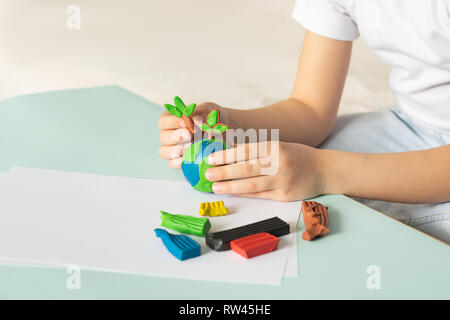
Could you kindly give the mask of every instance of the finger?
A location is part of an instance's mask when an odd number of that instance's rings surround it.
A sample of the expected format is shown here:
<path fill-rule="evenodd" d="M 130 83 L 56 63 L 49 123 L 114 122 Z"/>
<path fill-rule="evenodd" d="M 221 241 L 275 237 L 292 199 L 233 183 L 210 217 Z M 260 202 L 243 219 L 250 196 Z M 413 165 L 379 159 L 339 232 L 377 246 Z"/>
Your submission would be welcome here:
<path fill-rule="evenodd" d="M 244 161 L 253 160 L 260 158 L 266 158 L 270 153 L 270 142 L 262 142 L 260 143 L 253 143 L 239 144 L 235 147 L 213 153 L 208 158 L 208 163 L 211 165 L 221 165 Z"/>
<path fill-rule="evenodd" d="M 198 127 L 203 121 L 203 117 L 199 115 L 194 115 L 192 118 L 192 119 L 195 125 L 196 124 Z"/>
<path fill-rule="evenodd" d="M 185 127 L 184 121 L 179 118 L 176 117 L 169 112 L 165 110 L 160 116 L 158 120 L 158 124 L 161 130 L 162 129 L 166 129 L 164 130 L 171 129 L 176 129 Z"/>
<path fill-rule="evenodd" d="M 217 182 L 213 183 L 212 188 L 214 193 L 219 194 L 240 194 L 260 192 L 270 190 L 273 188 L 273 178 L 269 176 L 259 176 L 245 179 Z"/>
<path fill-rule="evenodd" d="M 193 113 L 191 117 L 195 124 L 195 122 L 200 123 L 205 121 L 207 116 L 211 110 L 215 110 L 213 109 L 219 110 L 219 115 L 220 113 L 220 108 L 217 104 L 209 102 L 205 102 L 198 104 Z"/>
<path fill-rule="evenodd" d="M 159 140 L 162 145 L 173 145 L 181 143 L 190 142 L 192 138 L 192 136 L 188 129 L 177 129 L 175 130 L 161 130 L 159 133 Z"/>
<path fill-rule="evenodd" d="M 249 193 L 235 194 L 235 196 L 242 197 L 254 198 L 263 199 L 268 199 L 275 200 L 275 194 L 273 190 L 269 190 L 265 191 L 252 193 Z"/>
<path fill-rule="evenodd" d="M 169 160 L 170 159 L 175 159 L 183 156 L 183 152 L 190 146 L 189 142 L 184 144 L 180 144 L 168 146 L 161 146 L 158 151 L 159 152 L 159 156 L 163 159 Z"/>
<path fill-rule="evenodd" d="M 296 199 L 292 199 L 288 197 L 287 197 L 281 193 L 275 188 L 274 189 L 268 190 L 266 191 L 253 193 L 237 194 L 234 196 L 244 197 L 255 198 L 264 199 L 268 199 L 281 202 L 296 201 Z"/>
<path fill-rule="evenodd" d="M 181 158 L 172 159 L 168 161 L 169 163 L 169 167 L 173 169 L 179 169 L 181 168 L 182 158 L 180 157 Z"/>
<path fill-rule="evenodd" d="M 261 174 L 260 166 L 257 164 L 251 164 L 248 162 L 243 162 L 239 163 L 235 163 L 216 167 L 209 168 L 205 173 L 206 180 L 213 181 L 220 181 L 227 180 L 248 178 L 253 177 L 260 176 Z"/>

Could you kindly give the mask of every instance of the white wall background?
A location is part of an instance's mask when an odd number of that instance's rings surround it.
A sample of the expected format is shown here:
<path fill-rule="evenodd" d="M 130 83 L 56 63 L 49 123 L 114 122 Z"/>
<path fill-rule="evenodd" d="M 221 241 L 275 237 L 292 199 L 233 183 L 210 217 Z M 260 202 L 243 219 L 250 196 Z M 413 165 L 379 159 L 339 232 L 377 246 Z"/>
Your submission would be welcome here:
<path fill-rule="evenodd" d="M 0 0 L 0 99 L 28 93 L 109 84 L 118 84 L 159 104 L 167 102 L 175 95 L 179 95 L 189 102 L 213 101 L 225 106 L 241 108 L 259 107 L 288 97 L 293 84 L 304 32 L 303 28 L 291 18 L 294 0 L 99 0 Z M 362 41 L 358 40 L 355 44 L 350 72 L 344 94 L 340 113 L 373 110 L 396 103 L 388 89 L 387 79 L 389 68 L 381 63 L 369 51 Z M 81 10 L 81 30 L 69 30 L 66 25 L 68 15 L 66 11 L 69 5 L 78 5 Z"/>

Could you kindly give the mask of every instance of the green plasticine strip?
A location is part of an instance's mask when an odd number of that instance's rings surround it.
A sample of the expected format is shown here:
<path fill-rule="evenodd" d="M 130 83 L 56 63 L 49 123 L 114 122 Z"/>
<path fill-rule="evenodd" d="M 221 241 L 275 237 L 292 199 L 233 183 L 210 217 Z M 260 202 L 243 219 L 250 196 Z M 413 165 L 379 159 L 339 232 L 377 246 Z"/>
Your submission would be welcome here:
<path fill-rule="evenodd" d="M 172 214 L 160 210 L 161 214 L 161 226 L 177 231 L 181 233 L 194 235 L 199 236 L 205 236 L 208 232 L 211 226 L 209 219 L 205 218 L 201 218 L 184 215 Z"/>

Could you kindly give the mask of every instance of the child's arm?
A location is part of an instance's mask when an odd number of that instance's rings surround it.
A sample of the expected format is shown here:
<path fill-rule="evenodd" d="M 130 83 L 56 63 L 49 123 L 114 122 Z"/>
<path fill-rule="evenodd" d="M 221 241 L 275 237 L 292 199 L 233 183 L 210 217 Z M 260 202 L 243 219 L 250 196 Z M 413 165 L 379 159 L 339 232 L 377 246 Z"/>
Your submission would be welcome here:
<path fill-rule="evenodd" d="M 278 150 L 272 149 L 276 146 L 268 143 L 269 157 L 261 156 L 260 152 L 248 152 L 254 146 L 260 147 L 267 142 L 239 145 L 235 148 L 214 153 L 209 158 L 210 163 L 218 166 L 207 170 L 205 175 L 208 180 L 217 181 L 213 185 L 213 191 L 220 194 L 228 193 L 251 197 L 272 199 L 282 201 L 290 201 L 306 199 L 322 194 L 344 194 L 356 197 L 398 202 L 415 203 L 445 202 L 450 200 L 450 145 L 427 150 L 384 154 L 366 154 L 329 150 L 316 149 L 305 145 L 292 143 L 279 143 Z"/>
<path fill-rule="evenodd" d="M 325 157 L 329 159 L 329 170 L 326 180 L 327 189 L 325 193 L 339 193 L 357 197 L 398 202 L 417 203 L 443 202 L 450 201 L 450 145 L 426 150 L 383 154 L 365 154 L 322 150 Z"/>
<path fill-rule="evenodd" d="M 247 110 L 235 110 L 225 109 L 225 116 L 222 120 L 233 128 L 255 128 L 280 129 L 280 141 L 301 143 L 312 146 L 317 146 L 327 137 L 333 128 L 347 73 L 351 54 L 352 42 L 334 40 L 307 31 L 303 45 L 295 85 L 290 98 L 267 107 Z"/>
<path fill-rule="evenodd" d="M 308 32 L 305 41 L 300 62 L 297 81 L 291 98 L 267 108 L 245 111 L 231 111 L 231 124 L 235 118 L 238 123 L 235 127 L 280 128 L 280 140 L 299 143 L 279 143 L 279 150 L 270 153 L 270 164 L 265 157 L 258 156 L 256 163 L 249 163 L 249 149 L 252 145 L 247 144 L 211 155 L 211 163 L 220 166 L 206 170 L 206 178 L 215 182 L 212 189 L 217 193 L 230 193 L 253 197 L 285 201 L 298 200 L 329 193 L 344 194 L 356 197 L 413 203 L 441 202 L 450 201 L 450 146 L 420 151 L 385 154 L 365 154 L 328 150 L 321 150 L 309 147 L 319 144 L 329 133 L 333 125 L 347 71 L 351 48 L 351 43 L 332 40 L 318 36 Z M 265 143 L 257 143 L 258 148 Z"/>
<path fill-rule="evenodd" d="M 283 201 L 299 200 L 327 193 L 346 194 L 351 196 L 401 202 L 417 203 L 450 201 L 450 146 L 420 151 L 386 154 L 365 154 L 310 148 L 319 144 L 327 137 L 333 126 L 347 71 L 351 52 L 351 43 L 329 39 L 307 32 L 299 65 L 298 76 L 291 98 L 268 107 L 250 110 L 235 110 L 223 108 L 211 103 L 200 104 L 195 111 L 203 118 L 213 108 L 220 109 L 221 121 L 235 128 L 269 128 L 280 129 L 280 140 L 293 143 L 280 142 L 278 151 L 269 153 L 270 163 L 265 158 L 250 164 L 248 160 L 250 144 L 245 144 L 211 155 L 211 164 L 220 166 L 206 170 L 206 178 L 214 182 L 213 191 L 217 193 L 229 193 L 260 198 L 266 198 Z M 181 127 L 180 121 L 166 112 L 160 117 L 160 156 L 169 160 L 170 167 L 179 168 L 183 151 L 180 141 L 190 142 L 189 132 Z M 260 147 L 264 142 L 255 144 Z"/>
<path fill-rule="evenodd" d="M 213 109 L 219 109 L 221 122 L 232 128 L 239 128 L 246 129 L 251 128 L 280 129 L 280 141 L 295 142 L 315 146 L 321 143 L 328 135 L 333 127 L 350 60 L 352 43 L 331 39 L 307 32 L 303 46 L 297 74 L 297 79 L 290 98 L 268 107 L 248 110 L 237 110 L 221 107 L 213 103 L 203 103 L 198 105 L 194 112 L 193 118 L 199 117 L 205 121 L 206 115 Z M 160 133 L 159 138 L 161 145 L 159 152 L 160 157 L 167 160 L 171 168 L 179 169 L 181 165 L 183 149 L 190 141 L 192 137 L 188 130 L 183 127 L 183 122 L 166 111 L 159 118 Z"/>

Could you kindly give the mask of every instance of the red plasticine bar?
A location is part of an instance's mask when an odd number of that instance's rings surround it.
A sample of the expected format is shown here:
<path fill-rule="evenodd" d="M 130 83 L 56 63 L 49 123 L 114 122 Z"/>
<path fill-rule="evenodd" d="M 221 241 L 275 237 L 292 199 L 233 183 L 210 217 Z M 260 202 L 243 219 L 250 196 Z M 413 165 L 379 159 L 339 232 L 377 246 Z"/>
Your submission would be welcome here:
<path fill-rule="evenodd" d="M 230 244 L 231 249 L 242 256 L 246 258 L 251 258 L 257 256 L 274 251 L 277 247 L 280 239 L 268 233 L 263 232 L 255 234 L 231 241 Z"/>

